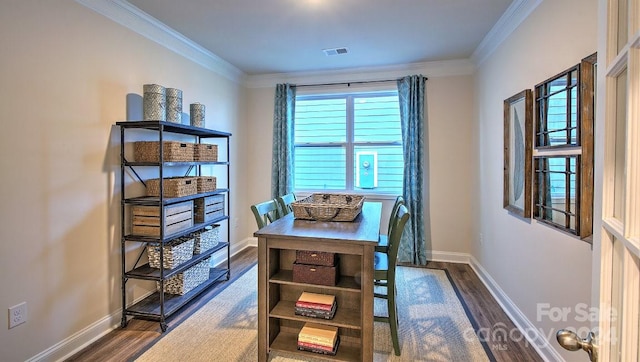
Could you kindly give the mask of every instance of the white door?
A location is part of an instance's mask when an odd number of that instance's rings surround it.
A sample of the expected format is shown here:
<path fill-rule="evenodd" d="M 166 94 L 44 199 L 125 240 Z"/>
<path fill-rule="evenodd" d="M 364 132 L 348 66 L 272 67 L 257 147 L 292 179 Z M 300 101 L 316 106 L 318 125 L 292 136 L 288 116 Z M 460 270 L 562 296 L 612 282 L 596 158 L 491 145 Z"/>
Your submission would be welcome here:
<path fill-rule="evenodd" d="M 558 338 L 567 349 L 592 351 L 592 361 L 640 361 L 640 250 L 640 0 L 599 0 L 599 27 L 595 141 L 594 188 L 594 236 L 592 288 L 592 305 L 599 306 L 598 313 L 594 313 L 592 336 L 578 336 L 566 331 Z"/>
<path fill-rule="evenodd" d="M 640 357 L 638 346 L 640 342 L 640 114 L 640 0 L 599 0 L 598 77 L 596 123 L 595 198 L 596 206 L 594 218 L 593 289 L 593 303 L 600 308 L 599 320 L 594 322 L 598 361 L 638 361 Z"/>

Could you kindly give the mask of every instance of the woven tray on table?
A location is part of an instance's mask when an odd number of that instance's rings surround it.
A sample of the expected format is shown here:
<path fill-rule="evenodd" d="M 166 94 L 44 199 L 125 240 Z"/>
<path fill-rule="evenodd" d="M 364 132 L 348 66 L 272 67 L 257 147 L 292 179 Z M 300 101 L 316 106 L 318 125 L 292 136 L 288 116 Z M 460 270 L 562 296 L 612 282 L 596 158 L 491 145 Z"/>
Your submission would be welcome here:
<path fill-rule="evenodd" d="M 364 200 L 364 196 L 344 194 L 333 194 L 317 193 L 309 196 L 301 200 L 296 201 L 291 204 L 295 218 L 300 219 L 324 221 L 352 221 L 360 214 Z"/>

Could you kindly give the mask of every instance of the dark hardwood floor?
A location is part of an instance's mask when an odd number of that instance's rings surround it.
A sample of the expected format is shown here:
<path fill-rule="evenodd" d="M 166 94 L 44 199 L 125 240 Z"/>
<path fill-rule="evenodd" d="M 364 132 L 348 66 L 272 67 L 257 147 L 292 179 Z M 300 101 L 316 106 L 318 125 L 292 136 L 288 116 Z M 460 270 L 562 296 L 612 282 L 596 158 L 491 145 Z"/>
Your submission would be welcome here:
<path fill-rule="evenodd" d="M 542 361 L 535 349 L 522 338 L 509 338 L 492 341 L 490 333 L 496 330 L 509 332 L 518 330 L 513 324 L 471 268 L 465 264 L 430 262 L 427 267 L 447 270 L 479 327 L 480 331 L 488 331 L 487 343 L 498 362 L 505 361 Z M 158 322 L 138 319 L 131 319 L 126 328 L 118 328 L 71 357 L 66 361 L 127 361 L 131 360 L 161 337 L 162 333 Z M 169 327 L 168 331 L 174 326 L 187 318 L 196 310 L 203 305 L 222 288 L 237 278 L 257 262 L 257 248 L 247 248 L 233 257 L 231 263 L 231 280 L 216 285 L 191 302 L 166 321 Z"/>

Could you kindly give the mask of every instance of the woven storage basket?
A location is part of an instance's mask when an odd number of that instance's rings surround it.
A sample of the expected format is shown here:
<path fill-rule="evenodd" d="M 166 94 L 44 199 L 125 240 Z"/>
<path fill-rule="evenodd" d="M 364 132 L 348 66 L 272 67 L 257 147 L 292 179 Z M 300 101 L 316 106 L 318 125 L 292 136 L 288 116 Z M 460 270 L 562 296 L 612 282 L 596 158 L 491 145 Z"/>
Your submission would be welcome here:
<path fill-rule="evenodd" d="M 197 193 L 204 193 L 214 191 L 216 188 L 216 177 L 208 176 L 198 176 L 196 177 L 197 183 Z"/>
<path fill-rule="evenodd" d="M 209 144 L 194 144 L 194 161 L 202 161 L 217 162 L 218 158 L 218 146 Z"/>
<path fill-rule="evenodd" d="M 321 252 L 301 250 L 296 250 L 296 258 L 295 262 L 300 264 L 317 265 L 328 266 L 332 266 L 336 265 L 337 258 L 337 254 L 333 253 L 325 252 Z"/>
<path fill-rule="evenodd" d="M 319 285 L 334 286 L 337 284 L 339 277 L 339 271 L 338 266 L 325 266 L 301 264 L 297 262 L 293 264 L 292 275 L 293 282 Z"/>
<path fill-rule="evenodd" d="M 210 268 L 209 265 L 210 257 L 180 273 L 169 278 L 164 281 L 164 292 L 170 294 L 183 295 L 187 293 L 209 279 Z M 158 289 L 160 288 L 160 282 L 155 282 Z"/>
<path fill-rule="evenodd" d="M 165 162 L 189 162 L 193 161 L 194 155 L 194 144 L 174 141 L 163 141 L 163 157 Z M 160 154 L 158 141 L 138 141 L 134 143 L 134 159 L 138 162 L 159 162 L 159 156 Z"/>
<path fill-rule="evenodd" d="M 302 219 L 324 221 L 352 221 L 360 214 L 364 200 L 364 196 L 343 194 L 331 194 L 317 193 L 309 196 L 301 200 L 293 202 L 291 205 L 293 209 L 294 217 L 298 219 Z"/>
<path fill-rule="evenodd" d="M 215 224 L 217 225 L 208 226 L 203 230 L 199 232 L 193 233 L 189 236 L 194 238 L 194 245 L 193 254 L 196 255 L 204 252 L 216 246 L 219 242 L 220 235 L 219 234 L 219 225 Z"/>
<path fill-rule="evenodd" d="M 199 179 L 192 177 L 172 177 L 172 178 L 163 178 L 163 193 L 164 197 L 180 197 L 193 195 L 199 192 L 198 187 Z M 147 196 L 160 196 L 160 179 L 150 179 L 146 181 L 147 187 Z"/>
<path fill-rule="evenodd" d="M 175 240 L 162 246 L 164 255 L 163 256 L 163 265 L 165 269 L 173 269 L 179 265 L 189 260 L 193 257 L 194 244 L 194 240 L 191 236 L 175 239 Z M 149 265 L 154 268 L 160 268 L 160 246 L 156 246 L 150 245 L 147 250 L 149 261 Z"/>

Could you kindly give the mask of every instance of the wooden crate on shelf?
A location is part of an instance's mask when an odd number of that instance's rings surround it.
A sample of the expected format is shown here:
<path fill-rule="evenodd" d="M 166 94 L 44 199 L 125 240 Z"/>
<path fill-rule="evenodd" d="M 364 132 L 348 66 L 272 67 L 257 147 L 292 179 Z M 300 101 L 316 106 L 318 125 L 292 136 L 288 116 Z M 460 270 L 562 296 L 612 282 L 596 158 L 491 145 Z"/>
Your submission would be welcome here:
<path fill-rule="evenodd" d="M 214 195 L 212 196 L 204 197 L 195 199 L 194 208 L 195 222 L 201 223 L 208 222 L 212 220 L 216 219 L 224 215 L 224 205 L 225 195 Z"/>
<path fill-rule="evenodd" d="M 132 234 L 144 236 L 160 236 L 161 225 L 164 225 L 165 230 L 164 235 L 170 235 L 193 226 L 194 219 L 193 214 L 193 201 L 186 201 L 179 203 L 165 206 L 164 213 L 165 219 L 162 224 L 160 221 L 160 208 L 157 206 L 142 206 L 138 205 L 132 206 Z"/>
<path fill-rule="evenodd" d="M 198 179 L 194 177 L 173 177 L 169 178 L 163 178 L 163 196 L 167 198 L 188 196 L 198 193 Z M 147 196 L 154 196 L 156 197 L 160 196 L 160 178 L 150 179 L 146 181 L 147 191 Z"/>
<path fill-rule="evenodd" d="M 163 141 L 163 160 L 166 162 L 190 162 L 194 160 L 194 143 L 171 141 Z M 134 160 L 137 162 L 160 162 L 160 143 L 157 141 L 138 141 L 134 143 Z"/>

